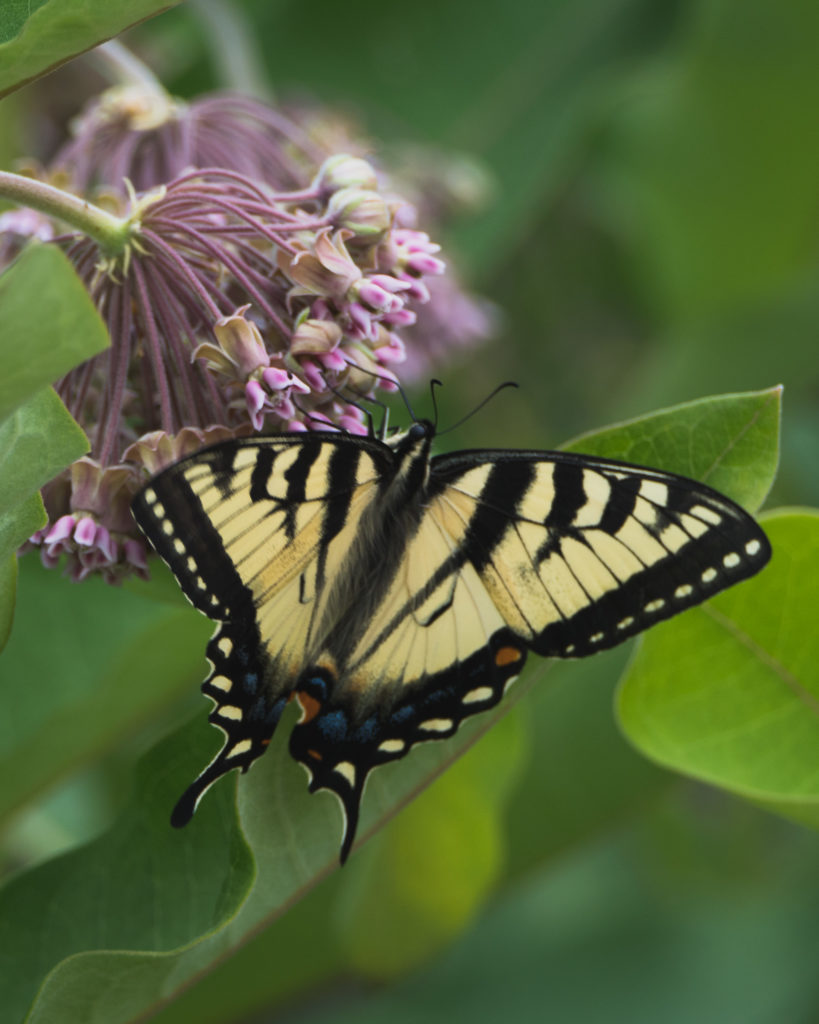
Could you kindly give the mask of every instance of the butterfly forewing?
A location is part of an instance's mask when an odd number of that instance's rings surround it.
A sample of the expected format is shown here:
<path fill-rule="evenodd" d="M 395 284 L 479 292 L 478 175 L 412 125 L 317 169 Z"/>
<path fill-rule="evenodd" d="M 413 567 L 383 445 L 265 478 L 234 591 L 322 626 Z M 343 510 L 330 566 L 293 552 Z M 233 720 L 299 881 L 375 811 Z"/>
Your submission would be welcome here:
<path fill-rule="evenodd" d="M 442 456 L 433 460 L 433 477 L 444 498 L 454 495 L 465 512 L 472 501 L 471 515 L 463 521 L 464 548 L 508 625 L 538 654 L 577 658 L 607 648 L 759 571 L 771 554 L 766 535 L 746 512 L 716 491 L 686 478 L 606 460 L 560 453 L 487 452 Z"/>
<path fill-rule="evenodd" d="M 182 798 L 173 816 L 174 824 L 186 824 L 207 787 L 228 770 L 247 767 L 263 753 L 303 669 L 320 651 L 318 636 L 332 582 L 356 537 L 362 515 L 375 494 L 376 482 L 385 470 L 363 444 L 338 445 L 333 438 L 295 436 L 228 442 L 203 451 L 164 470 L 137 496 L 132 507 L 138 523 L 176 575 L 185 594 L 195 606 L 220 624 L 206 650 L 213 669 L 201 688 L 216 703 L 209 719 L 227 734 L 222 750 Z"/>

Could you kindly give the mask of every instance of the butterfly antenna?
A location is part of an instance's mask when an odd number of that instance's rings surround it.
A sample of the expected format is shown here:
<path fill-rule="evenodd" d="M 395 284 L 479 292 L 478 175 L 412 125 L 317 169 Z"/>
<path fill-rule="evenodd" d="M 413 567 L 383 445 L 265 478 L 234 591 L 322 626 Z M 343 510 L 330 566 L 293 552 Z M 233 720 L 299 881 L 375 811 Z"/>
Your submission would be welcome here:
<path fill-rule="evenodd" d="M 323 418 L 316 415 L 312 412 L 303 408 L 294 400 L 293 404 L 305 419 L 314 421 L 321 424 L 325 427 L 329 427 L 338 432 L 345 433 L 343 429 L 333 422 L 328 418 Z"/>
<path fill-rule="evenodd" d="M 332 385 L 325 376 L 325 382 L 329 390 L 339 399 L 347 404 L 356 408 L 363 413 L 366 419 L 368 427 L 368 433 L 370 437 L 381 437 L 381 434 L 376 434 L 372 414 L 370 410 L 358 402 L 348 396 L 348 394 Z M 347 392 L 352 394 L 364 401 L 369 401 L 385 409 L 384 403 L 362 394 L 352 388 L 348 387 Z"/>
<path fill-rule="evenodd" d="M 513 381 L 506 381 L 499 385 L 474 408 L 457 422 L 438 434 L 438 437 L 450 432 L 463 424 L 478 412 L 502 391 L 508 388 L 519 388 L 518 383 Z"/>
<path fill-rule="evenodd" d="M 380 374 L 362 367 L 352 361 L 348 361 L 348 364 L 363 373 L 371 376 L 378 380 L 383 381 L 387 383 L 398 391 L 406 407 L 412 422 L 418 422 L 418 417 L 416 416 L 405 391 L 398 380 L 393 376 L 388 376 L 384 374 Z"/>
<path fill-rule="evenodd" d="M 438 416 L 438 408 L 436 392 L 436 387 L 443 387 L 443 383 L 439 379 L 433 378 L 430 382 L 430 390 L 434 416 L 433 425 L 437 434 Z"/>

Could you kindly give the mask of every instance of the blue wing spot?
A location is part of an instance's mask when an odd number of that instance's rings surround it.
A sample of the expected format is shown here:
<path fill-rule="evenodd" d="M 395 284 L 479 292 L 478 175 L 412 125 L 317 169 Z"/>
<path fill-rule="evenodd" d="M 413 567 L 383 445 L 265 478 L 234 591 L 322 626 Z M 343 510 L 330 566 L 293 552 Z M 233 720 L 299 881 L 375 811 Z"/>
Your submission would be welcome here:
<path fill-rule="evenodd" d="M 303 690 L 322 704 L 327 698 L 329 688 L 327 679 L 321 675 L 313 675 L 302 680 L 297 687 L 298 690 Z"/>
<path fill-rule="evenodd" d="M 377 736 L 379 732 L 379 725 L 377 716 L 373 715 L 366 719 L 356 731 L 354 735 L 355 742 L 368 743 L 373 741 Z"/>
<path fill-rule="evenodd" d="M 415 717 L 417 713 L 415 707 L 409 704 L 400 708 L 393 713 L 391 717 L 391 722 L 401 725 Z"/>
<path fill-rule="evenodd" d="M 255 693 L 258 687 L 259 677 L 257 673 L 253 672 L 245 673 L 243 686 L 246 692 L 251 695 Z"/>
<path fill-rule="evenodd" d="M 319 716 L 316 721 L 316 725 L 323 736 L 331 742 L 340 742 L 347 738 L 348 728 L 347 717 L 345 713 L 339 709 Z"/>

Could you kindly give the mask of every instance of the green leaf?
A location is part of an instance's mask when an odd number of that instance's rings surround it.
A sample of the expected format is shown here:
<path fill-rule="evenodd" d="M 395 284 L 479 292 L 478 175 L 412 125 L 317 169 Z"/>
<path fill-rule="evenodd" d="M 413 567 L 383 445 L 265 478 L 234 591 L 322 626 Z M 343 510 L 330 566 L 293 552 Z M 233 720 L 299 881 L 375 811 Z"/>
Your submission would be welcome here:
<path fill-rule="evenodd" d="M 200 965 L 187 944 L 224 926 L 244 898 L 253 880 L 253 862 L 236 824 L 232 787 L 226 786 L 213 793 L 197 815 L 197 829 L 178 831 L 169 826 L 169 812 L 180 786 L 203 754 L 199 722 L 182 735 L 157 746 L 140 767 L 135 798 L 119 822 L 101 839 L 13 879 L 0 894 L 0 967 L 4 981 L 4 1022 L 35 1024 L 81 1022 L 88 1024 L 117 1024 L 135 1019 L 182 983 Z M 173 976 L 179 960 L 186 960 L 189 971 Z"/>
<path fill-rule="evenodd" d="M 18 564 L 16 555 L 7 555 L 0 563 L 0 651 L 1 653 L 10 635 L 14 614 Z"/>
<path fill-rule="evenodd" d="M 347 964 L 360 974 L 384 979 L 404 972 L 426 959 L 460 932 L 480 907 L 496 881 L 502 865 L 505 841 L 501 811 L 511 783 L 519 771 L 523 723 L 514 710 L 360 851 L 342 891 L 336 926 Z"/>
<path fill-rule="evenodd" d="M 612 713 L 613 694 L 633 645 L 627 644 L 578 661 L 556 661 L 550 665 L 546 682 L 533 687 L 516 712 L 524 718 L 529 730 L 529 757 L 506 809 L 505 816 L 510 858 L 506 874 L 519 875 L 548 859 L 565 856 L 569 849 L 605 835 L 618 823 L 664 793 L 673 777 L 659 770 L 634 751 L 617 728 Z"/>
<path fill-rule="evenodd" d="M 17 408 L 0 426 L 0 514 L 38 490 L 67 466 L 88 451 L 88 442 L 83 432 L 72 418 L 59 398 L 51 388 L 44 388 L 23 405 Z"/>
<path fill-rule="evenodd" d="M 775 387 L 764 391 L 709 397 L 682 404 L 599 431 L 583 435 L 563 446 L 566 450 L 622 460 L 681 474 L 708 484 L 752 510 L 759 507 L 770 489 L 777 470 L 779 451 L 779 432 L 782 388 Z"/>
<path fill-rule="evenodd" d="M 51 388 L 44 388 L 0 424 L 0 560 L 12 557 L 21 544 L 47 522 L 47 516 L 38 489 L 88 449 L 87 439 Z M 0 600 L 8 610 L 8 624 L 10 628 L 16 584 L 16 573 L 0 582 Z M 8 636 L 0 627 L 0 652 Z"/>
<path fill-rule="evenodd" d="M 819 776 L 816 757 L 819 750 L 819 632 L 816 628 L 816 610 L 819 605 L 819 513 L 807 512 L 781 512 L 763 519 L 774 550 L 772 561 L 761 574 L 648 633 L 621 685 L 617 706 L 621 723 L 630 740 L 650 758 L 673 769 L 720 786 L 799 821 L 819 827 Z"/>
<path fill-rule="evenodd" d="M 0 375 L 0 421 L 46 385 L 51 384 L 75 366 L 106 348 L 109 343 L 108 332 L 84 286 L 64 254 L 53 245 L 31 244 L 0 277 L 0 355 L 3 371 Z"/>
<path fill-rule="evenodd" d="M 148 18 L 175 5 L 180 0 L 41 0 L 33 2 L 4 3 L 0 32 L 0 97 Z"/>
<path fill-rule="evenodd" d="M 133 731 L 135 727 L 164 709 L 179 693 L 192 692 L 205 673 L 203 649 L 211 629 L 208 622 L 188 607 L 170 608 L 132 592 L 115 590 L 98 578 L 86 579 L 80 586 L 41 566 L 33 554 L 21 559 L 19 597 L 14 631 L 2 656 L 2 696 L 8 711 L 0 720 L 0 771 L 5 783 L 0 789 L 0 819 L 76 766 L 92 759 Z"/>
<path fill-rule="evenodd" d="M 223 779 L 206 798 L 189 826 L 177 833 L 166 824 L 172 804 L 220 742 L 216 732 L 206 726 L 203 714 L 164 744 L 146 761 L 140 793 L 116 828 L 86 850 L 18 877 L 8 888 L 14 895 L 11 905 L 0 904 L 0 960 L 28 956 L 14 940 L 21 928 L 33 948 L 46 916 L 37 894 L 72 920 L 70 941 L 47 943 L 31 955 L 35 966 L 29 976 L 16 978 L 13 1005 L 22 1007 L 36 992 L 36 1003 L 26 1024 L 50 1024 L 58 1006 L 60 1024 L 118 1024 L 150 1010 L 267 925 L 338 866 L 341 821 L 336 801 L 327 793 L 308 795 L 302 770 L 287 752 L 286 736 L 296 714 L 288 710 L 270 751 L 238 786 L 240 825 L 255 860 L 256 873 L 251 890 L 239 907 L 234 890 L 228 907 L 218 878 L 206 874 L 201 864 L 221 861 L 237 842 L 230 808 L 235 787 Z M 466 723 L 455 738 L 419 749 L 413 758 L 381 767 L 368 788 L 362 819 L 362 835 L 374 830 L 425 786 L 500 716 L 500 711 Z M 162 905 L 165 871 L 152 868 L 167 856 L 177 859 L 170 839 L 163 838 L 157 847 L 161 828 L 176 838 L 187 864 L 187 879 L 170 911 Z M 164 925 L 173 914 L 179 918 L 176 929 L 142 927 L 146 914 L 139 914 L 139 927 L 118 927 L 109 936 L 101 937 L 99 918 L 105 900 L 108 914 L 120 925 L 133 906 L 155 908 Z M 487 837 L 483 862 L 469 893 L 448 916 L 450 922 L 473 903 L 493 868 L 492 840 Z M 215 895 L 223 918 L 222 928 L 213 923 L 185 932 L 185 946 L 173 950 L 173 939 L 188 922 L 213 913 Z M 75 887 L 81 894 L 103 873 L 107 884 L 88 910 L 69 896 Z M 146 791 L 151 805 L 150 829 L 142 836 Z M 123 835 L 128 834 L 128 857 L 122 866 Z M 191 908 L 178 904 L 189 899 Z"/>

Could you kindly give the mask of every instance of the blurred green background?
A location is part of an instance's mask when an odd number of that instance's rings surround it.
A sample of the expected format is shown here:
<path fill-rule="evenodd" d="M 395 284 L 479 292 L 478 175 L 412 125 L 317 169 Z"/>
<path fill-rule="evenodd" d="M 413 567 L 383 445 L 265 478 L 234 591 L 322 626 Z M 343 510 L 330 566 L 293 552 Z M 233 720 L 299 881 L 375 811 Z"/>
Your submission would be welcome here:
<path fill-rule="evenodd" d="M 548 447 L 621 418 L 708 394 L 785 385 L 782 464 L 775 504 L 819 504 L 819 244 L 819 7 L 814 0 L 504 0 L 419 0 L 413 5 L 245 0 L 227 5 L 191 3 L 145 24 L 125 38 L 174 93 L 187 97 L 218 86 L 266 84 L 278 97 L 316 99 L 358 121 L 379 149 L 397 156 L 405 143 L 433 145 L 474 165 L 485 184 L 483 206 L 463 213 L 443 240 L 468 283 L 503 311 L 496 341 L 441 369 L 444 426 L 467 412 L 502 379 L 523 385 L 471 420 L 449 443 Z M 352 860 L 232 959 L 156 1018 L 164 1024 L 219 1021 L 538 1021 L 810 1024 L 819 1020 L 819 842 L 814 834 L 652 767 L 630 751 L 617 732 L 611 708 L 614 685 L 629 651 L 616 651 L 574 666 L 557 666 L 465 760 L 482 758 L 492 795 L 484 820 L 459 791 L 459 763 Z M 3 166 L 18 152 L 47 156 L 82 95 L 100 83 L 78 61 L 5 101 Z M 99 817 L 80 813 L 101 796 L 95 775 L 75 782 L 18 825 L 17 845 L 71 844 L 98 827 Z M 398 844 L 404 856 L 393 860 L 418 883 L 414 905 L 368 906 L 365 892 L 383 844 Z M 475 853 L 447 845 L 447 829 L 460 812 L 475 835 Z M 166 727 L 156 723 L 133 739 L 137 750 Z M 419 843 L 431 821 L 439 837 L 431 852 Z M 126 773 L 130 751 L 112 756 L 109 766 Z M 201 705 L 194 693 L 177 716 Z"/>

